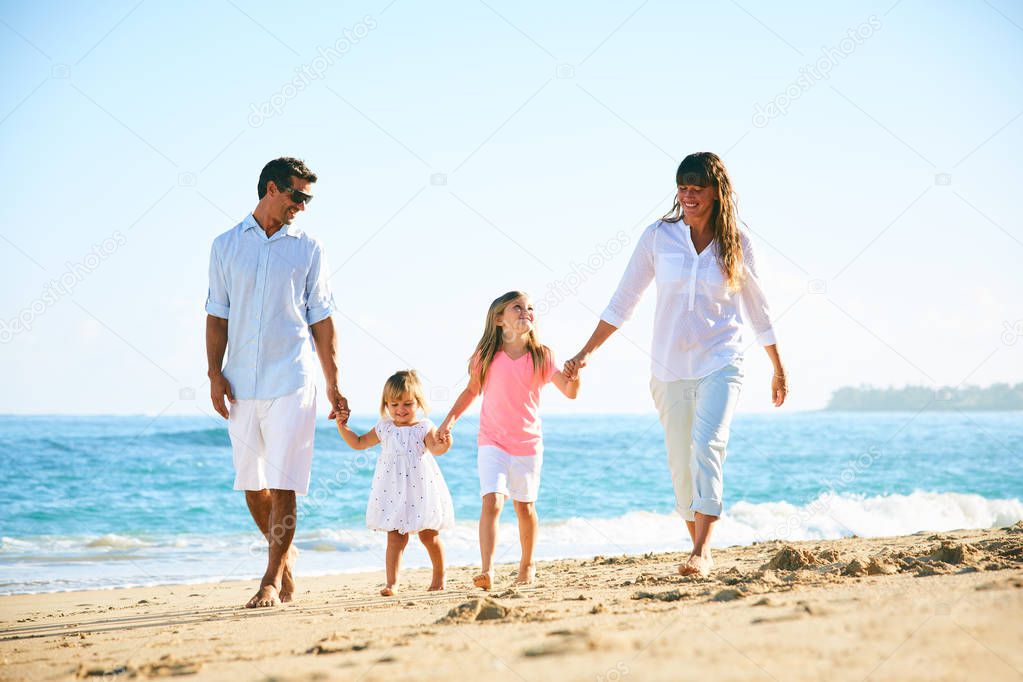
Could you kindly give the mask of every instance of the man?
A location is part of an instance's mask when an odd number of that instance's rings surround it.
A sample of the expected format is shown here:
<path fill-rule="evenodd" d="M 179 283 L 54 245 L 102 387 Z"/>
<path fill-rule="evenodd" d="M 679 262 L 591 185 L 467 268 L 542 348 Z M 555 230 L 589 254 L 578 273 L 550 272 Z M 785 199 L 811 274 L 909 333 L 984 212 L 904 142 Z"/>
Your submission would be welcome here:
<path fill-rule="evenodd" d="M 308 493 L 316 413 L 313 349 L 319 360 L 326 382 L 331 419 L 348 405 L 339 388 L 334 324 L 331 315 L 335 307 L 329 288 L 321 244 L 291 224 L 312 198 L 310 188 L 317 178 L 300 159 L 282 157 L 265 164 L 258 181 L 259 204 L 240 224 L 216 238 L 211 251 L 206 330 L 208 372 L 214 409 L 228 421 L 236 474 L 234 489 L 244 490 L 250 514 L 269 543 L 267 568 L 257 592 L 245 605 L 250 608 L 274 606 L 292 599 L 295 588 L 293 573 L 297 550 L 292 547 L 296 521 L 296 496 Z"/>

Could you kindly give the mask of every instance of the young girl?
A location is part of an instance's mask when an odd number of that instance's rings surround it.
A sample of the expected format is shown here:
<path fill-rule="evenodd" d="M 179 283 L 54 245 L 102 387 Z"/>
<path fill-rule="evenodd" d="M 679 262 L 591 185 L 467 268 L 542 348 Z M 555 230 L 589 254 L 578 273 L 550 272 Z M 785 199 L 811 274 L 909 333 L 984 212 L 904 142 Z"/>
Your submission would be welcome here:
<path fill-rule="evenodd" d="M 518 519 L 521 550 L 520 565 L 515 585 L 531 584 L 535 576 L 533 557 L 538 520 L 534 505 L 539 489 L 543 450 L 541 424 L 538 414 L 540 389 L 552 381 L 565 396 L 574 400 L 578 392 L 579 380 L 570 381 L 556 368 L 552 351 L 537 340 L 533 307 L 528 296 L 513 290 L 494 300 L 488 311 L 483 334 L 469 363 L 469 384 L 457 399 L 438 431 L 438 437 L 450 439 L 450 429 L 482 391 L 483 395 L 478 440 L 478 465 L 482 502 L 479 531 L 482 569 L 472 582 L 486 591 L 492 587 L 492 568 L 500 514 L 506 498 L 512 497 Z"/>
<path fill-rule="evenodd" d="M 419 419 L 418 410 L 428 410 L 423 389 L 415 370 L 397 372 L 386 381 L 381 401 L 380 412 L 382 418 L 371 431 L 358 437 L 347 425 L 349 411 L 343 410 L 336 419 L 340 435 L 351 448 L 361 451 L 382 442 L 382 451 L 377 462 L 366 514 L 367 527 L 389 533 L 386 554 L 386 586 L 381 591 L 382 596 L 391 596 L 397 591 L 400 562 L 410 533 L 417 533 L 429 554 L 433 569 L 432 581 L 428 591 L 444 590 L 445 583 L 444 556 L 439 531 L 452 528 L 454 524 L 453 502 L 439 467 L 430 453 L 438 456 L 446 453 L 451 444 L 450 432 L 443 438 L 438 437 L 433 423 L 427 419 Z"/>

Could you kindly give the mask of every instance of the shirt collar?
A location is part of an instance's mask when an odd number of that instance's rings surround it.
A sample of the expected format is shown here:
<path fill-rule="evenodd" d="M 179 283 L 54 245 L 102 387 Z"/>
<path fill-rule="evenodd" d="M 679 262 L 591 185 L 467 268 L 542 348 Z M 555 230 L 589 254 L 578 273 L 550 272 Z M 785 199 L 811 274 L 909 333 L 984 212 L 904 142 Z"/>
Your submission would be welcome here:
<path fill-rule="evenodd" d="M 263 232 L 261 227 L 255 219 L 252 213 L 249 213 L 241 224 L 243 232 L 247 231 L 251 229 L 256 229 Z M 303 231 L 293 225 L 283 225 L 277 234 L 299 238 L 303 233 Z M 265 232 L 263 236 L 265 239 Z"/>

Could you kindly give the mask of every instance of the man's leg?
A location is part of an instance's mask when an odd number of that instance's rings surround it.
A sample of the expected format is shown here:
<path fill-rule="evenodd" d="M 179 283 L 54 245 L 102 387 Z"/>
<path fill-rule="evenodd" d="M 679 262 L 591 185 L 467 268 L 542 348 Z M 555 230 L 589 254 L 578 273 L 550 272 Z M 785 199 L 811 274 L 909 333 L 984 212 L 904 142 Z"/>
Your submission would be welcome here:
<path fill-rule="evenodd" d="M 246 606 L 250 608 L 273 606 L 279 604 L 286 559 L 290 552 L 295 532 L 296 516 L 296 501 L 295 492 L 290 490 L 272 489 L 268 491 L 270 500 L 270 515 L 266 534 L 268 538 L 268 564 L 259 589 Z"/>
<path fill-rule="evenodd" d="M 265 444 L 265 474 L 274 504 L 274 516 L 270 526 L 268 567 L 260 590 L 272 583 L 276 588 L 280 602 L 291 602 L 295 588 L 293 572 L 298 552 L 292 543 L 296 526 L 296 495 L 305 495 L 309 484 L 316 413 L 315 386 L 310 384 L 291 394 L 268 401 L 261 423 L 261 434 Z M 277 552 L 284 552 L 278 562 Z"/>

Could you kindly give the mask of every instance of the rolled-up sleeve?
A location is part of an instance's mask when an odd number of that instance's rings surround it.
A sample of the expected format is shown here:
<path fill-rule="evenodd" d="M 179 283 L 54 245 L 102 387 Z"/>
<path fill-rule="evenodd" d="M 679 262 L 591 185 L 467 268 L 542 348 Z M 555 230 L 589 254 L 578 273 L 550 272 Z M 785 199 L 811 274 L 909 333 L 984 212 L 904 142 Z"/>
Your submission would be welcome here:
<path fill-rule="evenodd" d="M 744 269 L 744 277 L 740 294 L 741 303 L 745 312 L 747 321 L 752 328 L 756 335 L 757 341 L 761 346 L 773 345 L 777 343 L 768 302 L 762 286 L 762 282 L 756 261 L 756 257 L 751 240 L 743 233 L 742 242 Z"/>
<path fill-rule="evenodd" d="M 208 295 L 205 307 L 207 313 L 217 318 L 229 319 L 230 299 L 229 289 L 216 243 L 215 241 L 211 250 L 209 269 L 209 282 Z"/>
<path fill-rule="evenodd" d="M 312 325 L 329 317 L 335 311 L 335 304 L 328 284 L 328 270 L 321 245 L 317 244 L 313 250 L 310 266 L 306 280 L 306 306 L 305 315 L 307 324 Z"/>
<path fill-rule="evenodd" d="M 600 319 L 616 327 L 620 327 L 629 319 L 642 296 L 654 278 L 654 262 L 653 243 L 657 227 L 656 223 L 646 229 L 639 241 L 627 266 L 620 282 L 608 305 L 602 313 Z"/>

